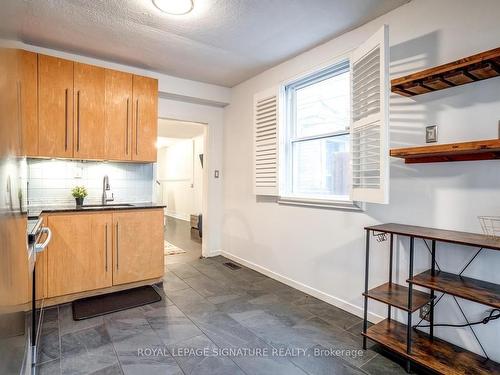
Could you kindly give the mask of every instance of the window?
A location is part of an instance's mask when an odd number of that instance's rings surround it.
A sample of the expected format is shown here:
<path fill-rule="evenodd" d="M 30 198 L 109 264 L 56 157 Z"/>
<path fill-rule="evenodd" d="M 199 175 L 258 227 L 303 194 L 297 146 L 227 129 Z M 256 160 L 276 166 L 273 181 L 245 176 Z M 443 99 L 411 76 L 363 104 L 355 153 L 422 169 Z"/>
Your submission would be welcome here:
<path fill-rule="evenodd" d="M 286 85 L 284 93 L 286 102 L 285 111 L 284 157 L 285 161 L 284 182 L 282 186 L 282 195 L 289 197 L 306 198 L 328 200 L 349 200 L 351 187 L 350 158 L 350 138 L 349 133 L 351 108 L 350 103 L 350 74 L 348 61 L 344 61 L 328 68 L 302 78 Z"/>
<path fill-rule="evenodd" d="M 384 25 L 381 29 L 356 48 L 342 61 L 331 66 L 295 80 L 277 84 L 254 94 L 254 150 L 253 187 L 255 196 L 280 196 L 279 202 L 285 203 L 346 208 L 357 206 L 352 201 L 387 204 L 389 200 L 389 57 L 388 26 Z"/>

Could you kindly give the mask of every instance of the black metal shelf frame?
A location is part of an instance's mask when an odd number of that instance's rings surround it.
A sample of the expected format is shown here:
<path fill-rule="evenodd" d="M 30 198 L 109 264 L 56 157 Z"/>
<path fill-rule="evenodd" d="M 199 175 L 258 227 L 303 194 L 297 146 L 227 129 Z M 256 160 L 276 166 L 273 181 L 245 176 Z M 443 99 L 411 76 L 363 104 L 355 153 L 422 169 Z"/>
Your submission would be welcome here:
<path fill-rule="evenodd" d="M 370 231 L 379 243 L 387 240 L 387 234 L 390 234 L 389 244 L 390 250 L 389 259 L 390 263 L 389 268 L 389 283 L 392 283 L 394 248 L 394 233 L 388 232 L 384 232 L 379 230 L 375 231 L 369 228 L 365 228 L 366 233 L 365 244 L 365 274 L 364 287 L 365 291 L 364 296 L 363 337 L 363 350 L 367 349 L 368 312 L 369 286 L 369 267 L 370 245 Z M 414 287 L 412 282 L 408 282 L 408 300 L 406 350 L 408 355 L 412 355 L 412 329 L 418 328 L 424 319 L 423 317 L 414 327 L 412 324 L 412 300 Z M 429 335 L 432 341 L 434 337 L 434 326 L 435 308 L 445 294 L 444 292 L 436 299 L 436 291 L 429 287 L 430 291 L 429 328 Z M 436 260 L 436 240 L 431 239 L 431 246 L 429 246 L 426 238 L 418 237 L 423 240 L 431 256 L 431 275 L 436 277 L 436 268 L 439 272 L 441 269 Z M 408 280 L 412 280 L 414 276 L 414 267 L 415 237 L 410 235 L 406 235 L 409 239 L 409 259 Z M 485 248 L 481 247 L 471 258 L 465 265 L 458 274 L 461 277 L 463 273 L 472 263 Z M 481 348 L 486 359 L 490 359 L 487 353 L 472 326 L 469 326 L 473 335 Z M 467 324 L 471 324 L 462 307 L 455 296 L 452 296 Z M 411 359 L 406 359 L 406 371 L 409 373 L 411 369 Z M 387 315 L 387 319 L 391 321 L 391 305 L 388 304 Z"/>

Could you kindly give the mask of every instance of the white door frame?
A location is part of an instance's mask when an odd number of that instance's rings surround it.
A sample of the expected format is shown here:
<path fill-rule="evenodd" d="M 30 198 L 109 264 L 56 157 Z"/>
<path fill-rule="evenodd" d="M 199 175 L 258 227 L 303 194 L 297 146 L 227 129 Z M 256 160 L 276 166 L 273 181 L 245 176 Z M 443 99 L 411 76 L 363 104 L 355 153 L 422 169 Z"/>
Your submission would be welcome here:
<path fill-rule="evenodd" d="M 208 199 L 208 170 L 206 162 L 208 158 L 207 156 L 209 152 L 208 149 L 208 141 L 207 143 L 209 129 L 208 124 L 203 122 L 193 121 L 183 119 L 166 117 L 158 117 L 158 119 L 170 120 L 182 122 L 186 122 L 198 124 L 203 126 L 203 157 L 202 180 L 202 206 L 201 210 L 202 218 L 202 234 L 204 238 L 206 231 L 208 225 L 206 219 L 208 216 L 208 206 L 206 203 Z M 205 244 L 206 241 L 202 237 L 202 256 L 209 256 L 207 248 Z M 158 176 L 157 168 L 159 163 L 155 163 L 155 175 Z M 156 180 L 154 183 L 156 184 Z"/>

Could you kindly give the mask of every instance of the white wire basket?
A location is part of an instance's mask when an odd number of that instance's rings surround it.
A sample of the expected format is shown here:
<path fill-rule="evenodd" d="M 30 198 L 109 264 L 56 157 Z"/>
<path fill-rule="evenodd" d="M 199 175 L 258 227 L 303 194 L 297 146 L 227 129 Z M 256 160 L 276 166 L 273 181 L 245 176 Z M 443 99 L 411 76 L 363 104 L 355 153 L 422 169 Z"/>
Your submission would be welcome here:
<path fill-rule="evenodd" d="M 499 239 L 500 237 L 500 216 L 478 216 L 479 221 L 483 231 L 485 235 L 495 239 Z"/>

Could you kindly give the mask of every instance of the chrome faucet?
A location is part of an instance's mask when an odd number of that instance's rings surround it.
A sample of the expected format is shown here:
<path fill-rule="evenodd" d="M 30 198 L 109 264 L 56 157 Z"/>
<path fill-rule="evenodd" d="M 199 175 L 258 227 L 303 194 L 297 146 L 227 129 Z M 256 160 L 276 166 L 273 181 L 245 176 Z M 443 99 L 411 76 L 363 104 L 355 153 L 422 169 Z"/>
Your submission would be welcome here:
<path fill-rule="evenodd" d="M 102 200 L 102 204 L 105 205 L 110 201 L 114 201 L 114 195 L 111 191 L 109 181 L 109 177 L 106 175 L 105 174 L 103 181 L 103 187 Z M 109 193 L 111 193 L 111 197 L 108 196 Z"/>

